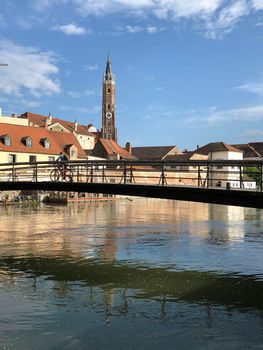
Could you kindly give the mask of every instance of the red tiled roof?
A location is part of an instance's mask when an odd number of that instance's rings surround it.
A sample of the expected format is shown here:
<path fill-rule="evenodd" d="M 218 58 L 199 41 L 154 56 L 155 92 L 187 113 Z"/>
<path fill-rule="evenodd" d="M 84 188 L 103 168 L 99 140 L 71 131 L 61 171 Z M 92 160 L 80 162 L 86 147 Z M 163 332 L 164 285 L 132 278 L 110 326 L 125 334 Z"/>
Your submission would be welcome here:
<path fill-rule="evenodd" d="M 27 119 L 32 122 L 32 123 L 41 127 L 45 127 L 45 122 L 48 117 L 49 116 L 46 116 L 29 112 L 26 112 L 20 116 L 20 118 Z M 75 130 L 75 123 L 62 119 L 52 117 L 52 122 L 51 124 L 59 123 L 60 124 L 69 131 L 72 132 Z M 77 133 L 84 135 L 92 136 L 95 137 L 94 133 L 88 131 L 87 127 L 80 124 L 78 124 L 77 127 Z"/>
<path fill-rule="evenodd" d="M 43 128 L 34 127 L 30 126 L 21 126 L 3 123 L 0 123 L 0 135 L 1 139 L 4 135 L 10 136 L 11 140 L 11 146 L 4 145 L 3 140 L 0 140 L 0 151 L 14 152 L 46 154 L 58 154 L 63 151 L 65 147 L 69 144 L 73 144 L 77 147 L 78 151 L 78 158 L 86 157 L 85 153 L 81 147 L 77 139 L 73 133 L 63 132 L 53 132 Z M 24 137 L 30 137 L 32 140 L 32 147 L 27 147 L 23 141 Z M 47 139 L 50 141 L 50 148 L 45 148 L 40 140 Z"/>
<path fill-rule="evenodd" d="M 122 158 L 129 159 L 134 159 L 136 158 L 132 155 L 126 150 L 116 143 L 114 140 L 104 139 L 99 139 L 99 140 L 102 144 L 108 154 L 108 155 L 119 154 Z"/>

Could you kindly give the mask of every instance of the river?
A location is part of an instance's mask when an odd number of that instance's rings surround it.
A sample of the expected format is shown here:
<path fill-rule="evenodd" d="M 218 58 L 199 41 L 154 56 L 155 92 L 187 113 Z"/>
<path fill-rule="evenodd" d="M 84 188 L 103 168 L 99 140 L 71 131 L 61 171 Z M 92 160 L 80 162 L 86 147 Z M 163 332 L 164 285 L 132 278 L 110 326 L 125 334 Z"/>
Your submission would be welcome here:
<path fill-rule="evenodd" d="M 210 349 L 263 349 L 263 211 L 255 209 L 163 200 L 122 198 L 112 202 L 61 206 L 42 205 L 36 206 L 16 206 L 0 207 L 0 349 L 38 350 L 73 349 Z"/>

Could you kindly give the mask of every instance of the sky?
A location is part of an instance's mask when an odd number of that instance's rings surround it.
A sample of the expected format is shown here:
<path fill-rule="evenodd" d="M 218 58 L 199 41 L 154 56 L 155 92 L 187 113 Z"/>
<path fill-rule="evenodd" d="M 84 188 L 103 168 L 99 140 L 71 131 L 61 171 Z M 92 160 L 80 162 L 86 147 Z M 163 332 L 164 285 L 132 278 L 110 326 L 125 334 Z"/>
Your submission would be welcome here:
<path fill-rule="evenodd" d="M 66 0 L 0 0 L 0 63 L 7 63 L 8 67 L 0 67 L 0 104 L 4 114 L 32 112 L 78 122 L 85 125 L 92 123 L 99 129 L 101 128 L 102 79 L 109 50 L 116 79 L 116 97 L 118 141 L 123 147 L 128 140 L 134 146 L 176 145 L 183 150 L 191 150 L 210 142 L 222 141 L 230 144 L 263 141 L 263 0 Z"/>

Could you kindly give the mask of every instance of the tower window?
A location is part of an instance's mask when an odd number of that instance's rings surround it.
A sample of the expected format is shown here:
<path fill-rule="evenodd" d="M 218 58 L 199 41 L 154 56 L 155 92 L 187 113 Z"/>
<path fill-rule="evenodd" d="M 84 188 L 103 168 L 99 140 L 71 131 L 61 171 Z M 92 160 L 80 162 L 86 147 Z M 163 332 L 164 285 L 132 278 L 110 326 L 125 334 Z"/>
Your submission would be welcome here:
<path fill-rule="evenodd" d="M 109 105 L 108 103 L 108 109 L 112 108 L 111 107 L 110 103 Z"/>
<path fill-rule="evenodd" d="M 108 95 L 109 93 L 110 95 L 111 90 L 109 87 L 107 90 Z"/>

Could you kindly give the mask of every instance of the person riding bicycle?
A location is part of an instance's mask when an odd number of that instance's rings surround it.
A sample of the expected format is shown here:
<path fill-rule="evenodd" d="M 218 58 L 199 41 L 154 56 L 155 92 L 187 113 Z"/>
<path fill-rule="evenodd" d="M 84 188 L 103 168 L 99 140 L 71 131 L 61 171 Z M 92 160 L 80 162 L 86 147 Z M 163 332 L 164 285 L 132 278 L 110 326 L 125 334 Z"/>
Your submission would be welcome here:
<path fill-rule="evenodd" d="M 65 153 L 61 152 L 60 152 L 59 156 L 56 161 L 60 162 L 60 161 L 64 162 L 62 161 L 67 161 L 68 159 L 68 158 Z"/>
<path fill-rule="evenodd" d="M 60 152 L 59 156 L 56 161 L 59 162 L 58 167 L 58 168 L 61 172 L 63 174 L 63 178 L 64 177 L 66 169 L 67 169 L 67 165 L 68 164 L 64 163 L 68 161 L 68 158 L 66 154 L 62 152 Z"/>

